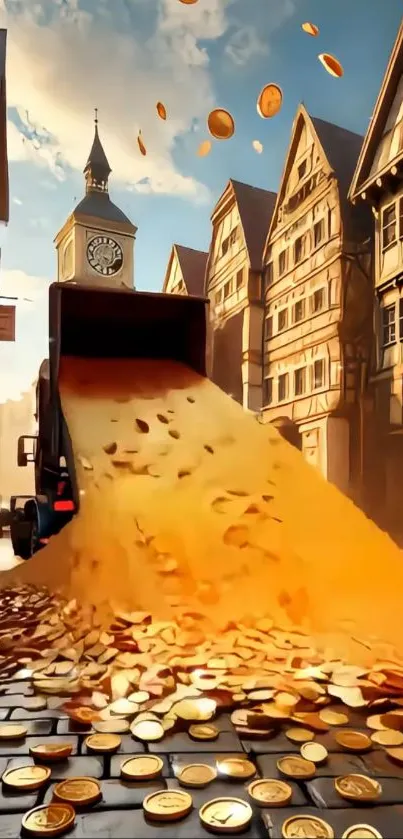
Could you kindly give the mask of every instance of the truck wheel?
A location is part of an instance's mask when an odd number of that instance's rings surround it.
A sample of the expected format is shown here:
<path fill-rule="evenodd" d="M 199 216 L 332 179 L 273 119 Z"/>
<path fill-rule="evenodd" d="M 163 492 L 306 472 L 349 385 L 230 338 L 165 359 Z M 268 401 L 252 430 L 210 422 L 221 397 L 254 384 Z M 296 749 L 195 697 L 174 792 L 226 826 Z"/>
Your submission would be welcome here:
<path fill-rule="evenodd" d="M 19 511 L 20 515 L 14 519 L 11 525 L 10 533 L 14 554 L 22 559 L 27 560 L 35 553 L 38 548 L 38 534 L 36 521 L 27 521 L 23 511 Z"/>

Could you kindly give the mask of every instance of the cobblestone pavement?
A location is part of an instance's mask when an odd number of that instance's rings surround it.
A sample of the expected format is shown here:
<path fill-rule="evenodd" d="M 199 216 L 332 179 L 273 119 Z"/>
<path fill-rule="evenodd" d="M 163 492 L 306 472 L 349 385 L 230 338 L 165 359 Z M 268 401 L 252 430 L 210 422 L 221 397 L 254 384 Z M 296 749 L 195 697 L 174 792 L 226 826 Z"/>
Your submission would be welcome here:
<path fill-rule="evenodd" d="M 287 753 L 298 753 L 299 749 L 282 734 L 265 741 L 240 741 L 227 714 L 214 721 L 221 733 L 214 743 L 203 741 L 196 743 L 185 733 L 168 734 L 163 741 L 147 746 L 135 741 L 130 734 L 122 735 L 122 743 L 117 755 L 101 757 L 88 754 L 83 741 L 92 728 L 80 728 L 59 710 L 32 710 L 34 700 L 30 682 L 3 682 L 3 692 L 0 698 L 0 720 L 24 721 L 28 734 L 24 740 L 0 744 L 0 773 L 8 768 L 34 763 L 29 754 L 30 746 L 48 741 L 73 743 L 73 755 L 67 760 L 53 764 L 50 782 L 39 793 L 11 794 L 2 787 L 0 794 L 0 839 L 13 839 L 20 836 L 22 815 L 32 807 L 51 800 L 54 783 L 67 777 L 88 776 L 100 779 L 103 797 L 99 803 L 77 813 L 76 826 L 67 834 L 72 837 L 106 837 L 138 839 L 201 837 L 209 835 L 199 822 L 198 809 L 204 802 L 220 796 L 231 795 L 248 800 L 247 784 L 217 780 L 202 790 L 187 790 L 193 795 L 194 811 L 182 821 L 155 825 L 147 822 L 143 816 L 142 802 L 146 795 L 157 789 L 176 788 L 175 773 L 180 766 L 201 761 L 215 766 L 217 756 L 247 754 L 256 765 L 258 775 L 273 778 L 280 777 L 276 767 L 277 758 Z M 293 789 L 292 806 L 276 809 L 254 808 L 254 817 L 250 828 L 237 836 L 281 838 L 284 819 L 296 813 L 316 814 L 331 824 L 337 838 L 352 824 L 367 823 L 378 829 L 385 839 L 401 839 L 403 820 L 403 768 L 393 764 L 380 747 L 360 756 L 343 753 L 330 732 L 315 737 L 330 751 L 326 765 L 318 766 L 316 779 L 302 783 L 290 783 Z M 382 785 L 383 792 L 378 804 L 362 807 L 352 805 L 340 798 L 334 788 L 334 777 L 356 771 L 376 777 Z M 162 757 L 165 763 L 161 780 L 130 783 L 120 781 L 120 766 L 123 760 L 147 750 Z M 350 712 L 350 727 L 364 731 L 364 721 L 360 713 Z"/>

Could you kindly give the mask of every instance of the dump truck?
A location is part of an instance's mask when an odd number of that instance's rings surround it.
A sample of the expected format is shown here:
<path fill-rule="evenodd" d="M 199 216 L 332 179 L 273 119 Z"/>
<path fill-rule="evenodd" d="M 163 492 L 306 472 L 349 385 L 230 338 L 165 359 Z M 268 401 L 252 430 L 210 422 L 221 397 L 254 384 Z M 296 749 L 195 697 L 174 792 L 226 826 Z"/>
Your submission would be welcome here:
<path fill-rule="evenodd" d="M 80 504 L 71 439 L 62 409 L 59 388 L 59 370 L 62 357 L 172 360 L 184 363 L 201 375 L 206 377 L 206 345 L 208 302 L 205 298 L 145 292 L 119 288 L 91 287 L 86 285 L 53 283 L 49 289 L 49 358 L 41 363 L 36 389 L 36 417 L 38 429 L 37 436 L 25 435 L 18 438 L 17 465 L 24 468 L 32 461 L 35 474 L 35 496 L 22 498 L 12 497 L 10 501 L 10 533 L 14 554 L 27 560 L 41 548 L 79 512 Z"/>

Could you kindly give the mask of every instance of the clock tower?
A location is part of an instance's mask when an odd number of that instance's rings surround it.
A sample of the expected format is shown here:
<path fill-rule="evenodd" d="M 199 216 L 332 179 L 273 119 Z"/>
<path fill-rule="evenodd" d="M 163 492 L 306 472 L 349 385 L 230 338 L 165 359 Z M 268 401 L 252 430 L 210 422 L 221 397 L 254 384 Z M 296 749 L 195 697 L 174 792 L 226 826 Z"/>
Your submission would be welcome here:
<path fill-rule="evenodd" d="M 86 189 L 86 194 L 70 215 L 55 239 L 58 258 L 58 281 L 101 286 L 134 288 L 134 265 L 133 260 L 134 242 L 137 229 L 128 218 L 110 199 L 108 189 L 108 181 L 111 170 L 98 133 L 98 122 L 96 110 L 94 141 L 84 170 Z"/>

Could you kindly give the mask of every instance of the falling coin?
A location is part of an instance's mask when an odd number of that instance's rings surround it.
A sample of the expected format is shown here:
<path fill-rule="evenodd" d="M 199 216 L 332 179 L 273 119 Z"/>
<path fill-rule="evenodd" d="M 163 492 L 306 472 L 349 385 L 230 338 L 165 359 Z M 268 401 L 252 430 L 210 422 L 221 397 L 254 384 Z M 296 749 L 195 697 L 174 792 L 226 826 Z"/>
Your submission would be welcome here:
<path fill-rule="evenodd" d="M 239 758 L 229 758 L 221 761 L 217 761 L 217 766 L 219 773 L 225 777 L 232 779 L 244 779 L 246 780 L 252 777 L 256 774 L 256 769 L 253 763 L 247 759 Z"/>
<path fill-rule="evenodd" d="M 349 721 L 348 716 L 344 713 L 325 708 L 319 712 L 319 716 L 322 721 L 327 724 L 333 726 L 346 725 Z"/>
<path fill-rule="evenodd" d="M 263 146 L 261 142 L 257 140 L 253 140 L 252 142 L 252 146 L 255 151 L 259 154 L 261 154 L 263 151 Z"/>
<path fill-rule="evenodd" d="M 162 725 L 159 721 L 145 720 L 138 722 L 135 721 L 131 728 L 132 736 L 142 741 L 149 742 L 154 742 L 160 740 L 164 737 L 164 729 Z"/>
<path fill-rule="evenodd" d="M 120 771 L 122 778 L 129 780 L 139 780 L 152 779 L 156 778 L 160 775 L 163 768 L 163 761 L 160 757 L 152 755 L 139 755 L 139 756 L 127 759 L 121 764 Z"/>
<path fill-rule="evenodd" d="M 7 740 L 15 739 L 23 739 L 27 734 L 27 730 L 24 726 L 20 724 L 8 723 L 4 723 L 0 725 L 0 740 L 6 739 Z"/>
<path fill-rule="evenodd" d="M 187 792 L 179 790 L 161 790 L 148 795 L 143 802 L 143 808 L 147 816 L 158 821 L 172 821 L 183 818 L 191 811 L 193 804 L 192 798 Z"/>
<path fill-rule="evenodd" d="M 361 774 L 350 774 L 335 779 L 335 789 L 342 797 L 348 800 L 359 801 L 373 801 L 378 799 L 382 793 L 382 788 L 378 781 Z"/>
<path fill-rule="evenodd" d="M 189 787 L 204 787 L 217 778 L 217 770 L 207 764 L 190 764 L 185 766 L 178 772 L 177 777 L 180 783 Z"/>
<path fill-rule="evenodd" d="M 352 752 L 361 753 L 370 750 L 372 747 L 371 739 L 364 733 L 353 731 L 340 731 L 334 735 L 336 742 L 346 750 Z"/>
<path fill-rule="evenodd" d="M 313 740 L 315 736 L 314 732 L 308 729 L 295 727 L 296 728 L 291 728 L 285 731 L 285 736 L 291 741 L 297 743 L 302 743 Z"/>
<path fill-rule="evenodd" d="M 43 805 L 33 808 L 24 815 L 22 819 L 22 826 L 24 830 L 34 836 L 40 836 L 45 835 L 50 837 L 60 835 L 71 828 L 74 824 L 75 818 L 75 812 L 72 806 L 68 804 L 63 804 L 53 803 L 49 805 Z"/>
<path fill-rule="evenodd" d="M 253 812 L 249 804 L 241 799 L 225 797 L 215 799 L 204 804 L 199 811 L 199 817 L 204 827 L 214 832 L 221 833 L 236 833 L 241 832 L 247 828 L 252 819 Z"/>
<path fill-rule="evenodd" d="M 339 78 L 343 76 L 344 72 L 343 68 L 339 61 L 333 56 L 326 53 L 318 55 L 319 60 L 330 75 Z"/>
<path fill-rule="evenodd" d="M 73 745 L 69 743 L 47 743 L 45 744 L 39 744 L 34 746 L 30 746 L 29 752 L 32 756 L 42 760 L 55 761 L 67 759 L 72 753 L 73 749 Z"/>
<path fill-rule="evenodd" d="M 328 757 L 328 751 L 322 744 L 313 742 L 307 742 L 302 745 L 300 751 L 302 757 L 306 760 L 313 762 L 315 765 L 324 763 Z"/>
<path fill-rule="evenodd" d="M 261 806 L 280 807 L 285 806 L 291 801 L 292 793 L 292 789 L 290 785 L 280 780 L 272 779 L 259 779 L 251 783 L 248 787 L 248 792 L 254 802 Z"/>
<path fill-rule="evenodd" d="M 265 86 L 261 91 L 257 100 L 257 111 L 260 117 L 264 119 L 272 118 L 274 116 L 280 111 L 283 99 L 283 94 L 281 88 L 276 84 L 272 83 Z"/>
<path fill-rule="evenodd" d="M 51 774 L 51 770 L 46 766 L 28 765 L 22 767 L 6 770 L 2 777 L 2 781 L 5 785 L 19 789 L 30 790 L 35 790 L 40 788 L 49 778 Z"/>
<path fill-rule="evenodd" d="M 199 157 L 203 157 L 207 156 L 210 152 L 212 147 L 212 142 L 208 140 L 204 140 L 206 141 L 201 142 L 198 148 L 198 152 L 197 152 Z"/>
<path fill-rule="evenodd" d="M 137 140 L 138 147 L 140 151 L 143 156 L 146 156 L 147 152 L 147 150 L 141 136 L 141 130 L 138 135 Z"/>
<path fill-rule="evenodd" d="M 348 828 L 342 835 L 342 839 L 383 839 L 382 835 L 380 832 L 370 825 L 364 824 L 357 824 Z"/>
<path fill-rule="evenodd" d="M 277 762 L 277 769 L 287 777 L 308 779 L 313 778 L 316 772 L 316 767 L 314 763 L 299 756 L 283 756 Z"/>
<path fill-rule="evenodd" d="M 403 733 L 392 729 L 387 729 L 383 730 L 374 732 L 371 736 L 371 741 L 383 746 L 389 747 L 400 746 L 403 744 Z"/>
<path fill-rule="evenodd" d="M 156 105 L 157 114 L 162 120 L 166 120 L 167 118 L 167 112 L 165 107 L 162 102 L 158 102 Z"/>
<path fill-rule="evenodd" d="M 315 24 L 308 22 L 306 22 L 301 25 L 302 30 L 306 33 L 314 37 L 319 35 L 319 28 Z"/>
<path fill-rule="evenodd" d="M 207 725 L 205 724 L 203 725 L 191 725 L 189 729 L 189 734 L 193 739 L 200 740 L 213 740 L 217 739 L 219 735 L 219 731 L 216 726 L 211 724 Z"/>
<path fill-rule="evenodd" d="M 88 777 L 77 777 L 64 780 L 56 784 L 53 791 L 53 795 L 58 800 L 69 803 L 77 807 L 91 804 L 97 802 L 101 797 L 101 791 L 100 784 L 95 779 Z"/>
<path fill-rule="evenodd" d="M 331 825 L 318 817 L 309 815 L 297 815 L 289 818 L 282 824 L 282 833 L 283 839 L 294 839 L 294 837 L 315 837 L 318 839 L 334 839 L 335 835 Z"/>
<path fill-rule="evenodd" d="M 208 116 L 207 123 L 210 134 L 216 139 L 221 140 L 226 140 L 231 138 L 235 131 L 235 123 L 233 118 L 229 111 L 220 108 L 212 110 Z"/>
<path fill-rule="evenodd" d="M 192 5 L 197 3 L 199 1 L 197 0 L 178 0 L 183 4 L 188 5 Z"/>
<path fill-rule="evenodd" d="M 121 736 L 114 734 L 107 734 L 97 733 L 88 736 L 85 740 L 85 744 L 89 750 L 97 752 L 107 753 L 108 752 L 114 752 L 118 750 L 121 744 Z"/>

